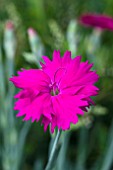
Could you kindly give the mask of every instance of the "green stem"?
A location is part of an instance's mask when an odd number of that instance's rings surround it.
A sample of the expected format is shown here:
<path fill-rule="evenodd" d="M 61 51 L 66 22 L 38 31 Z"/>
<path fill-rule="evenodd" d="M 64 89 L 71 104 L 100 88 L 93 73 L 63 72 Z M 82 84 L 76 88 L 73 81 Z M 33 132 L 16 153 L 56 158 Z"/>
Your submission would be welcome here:
<path fill-rule="evenodd" d="M 46 170 L 52 170 L 55 157 L 56 157 L 56 155 L 58 144 L 59 139 L 61 134 L 61 130 L 58 130 L 57 134 L 56 135 L 54 143 L 51 151 L 47 165 L 45 169 Z"/>

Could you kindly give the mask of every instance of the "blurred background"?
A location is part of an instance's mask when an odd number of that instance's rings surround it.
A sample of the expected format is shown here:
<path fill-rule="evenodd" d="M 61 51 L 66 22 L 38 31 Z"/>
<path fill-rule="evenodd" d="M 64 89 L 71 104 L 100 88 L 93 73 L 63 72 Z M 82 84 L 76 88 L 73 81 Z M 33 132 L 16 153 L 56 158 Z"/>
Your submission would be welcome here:
<path fill-rule="evenodd" d="M 79 119 L 79 123 L 76 125 L 72 125 L 71 129 L 63 134 L 61 139 L 62 147 L 60 151 L 59 157 L 56 162 L 54 170 L 113 170 L 113 91 L 113 32 L 108 30 L 100 32 L 94 28 L 89 28 L 79 24 L 78 20 L 81 15 L 85 13 L 89 13 L 105 14 L 113 17 L 113 0 L 86 0 L 88 1 L 80 0 L 18 0 L 0 0 L 0 170 L 43 170 L 47 162 L 49 152 L 54 136 L 50 135 L 49 128 L 45 134 L 40 123 L 23 122 L 22 119 L 15 116 L 17 112 L 13 111 L 14 101 L 13 97 L 17 90 L 8 80 L 10 76 L 16 74 L 16 71 L 22 68 L 38 68 L 42 55 L 46 55 L 51 58 L 54 49 L 60 49 L 62 56 L 65 50 L 72 50 L 72 57 L 78 55 L 82 55 L 82 60 L 84 61 L 89 60 L 89 62 L 94 62 L 94 68 L 100 76 L 99 82 L 96 84 L 100 88 L 100 92 L 98 96 L 94 98 L 96 106 L 91 108 L 88 113 L 85 113 L 85 116 Z"/>

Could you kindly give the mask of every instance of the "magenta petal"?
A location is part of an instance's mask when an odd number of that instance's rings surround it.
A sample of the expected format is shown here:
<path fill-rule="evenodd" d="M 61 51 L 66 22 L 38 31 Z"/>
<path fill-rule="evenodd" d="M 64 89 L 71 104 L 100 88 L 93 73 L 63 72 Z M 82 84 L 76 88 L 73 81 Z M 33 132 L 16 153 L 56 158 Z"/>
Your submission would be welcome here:
<path fill-rule="evenodd" d="M 60 51 L 56 51 L 56 49 L 53 53 L 53 60 L 51 61 L 44 56 L 43 58 L 45 62 L 45 67 L 43 67 L 43 71 L 47 74 L 48 74 L 52 82 L 54 82 L 54 78 L 55 74 L 60 67 L 61 69 L 61 64 L 62 64 L 60 56 Z"/>
<path fill-rule="evenodd" d="M 79 108 L 84 106 L 84 107 L 88 106 L 88 102 L 83 100 L 82 101 L 83 97 L 78 95 L 73 96 L 67 95 L 61 94 L 63 95 L 57 95 L 59 96 L 52 97 L 52 101 L 54 114 L 52 121 L 51 130 L 53 132 L 55 127 L 57 126 L 59 129 L 66 130 L 70 128 L 70 124 L 73 123 L 77 123 L 78 119 L 77 114 L 79 114 L 83 115 L 83 112 L 81 108 Z"/>
<path fill-rule="evenodd" d="M 42 119 L 42 123 L 44 126 L 44 131 L 46 131 L 48 126 L 51 122 L 48 118 L 44 117 Z"/>
<path fill-rule="evenodd" d="M 79 70 L 81 57 L 79 56 L 78 56 L 72 60 L 69 65 L 67 69 L 67 71 L 65 75 L 62 79 L 60 84 L 60 88 L 62 89 L 69 86 L 72 86 L 72 82 L 76 79 L 76 75 L 78 71 Z"/>
<path fill-rule="evenodd" d="M 43 59 L 46 65 L 47 63 L 47 65 L 51 64 L 51 60 L 46 56 L 42 56 Z"/>
<path fill-rule="evenodd" d="M 53 59 L 54 65 L 58 65 L 62 63 L 61 62 L 60 51 L 58 50 L 59 51 L 54 50 L 53 55 Z"/>
<path fill-rule="evenodd" d="M 68 66 L 71 60 L 71 52 L 70 51 L 66 51 L 64 54 L 64 56 L 62 58 L 62 67 L 64 67 Z"/>
<path fill-rule="evenodd" d="M 90 71 L 90 69 L 92 66 L 93 65 L 86 63 L 88 62 L 80 63 L 80 59 L 79 57 L 71 64 L 70 62 L 69 70 L 67 70 L 67 72 L 63 78 L 62 79 L 60 83 L 60 87 L 63 91 L 64 88 L 75 87 L 75 89 L 79 87 L 84 86 L 90 84 L 94 84 L 97 80 L 98 82 L 99 77 L 96 73 L 95 71 Z"/>
<path fill-rule="evenodd" d="M 19 76 L 12 76 L 14 77 L 10 78 L 10 81 L 12 81 L 16 87 L 24 89 L 27 88 L 36 88 L 34 87 L 44 88 L 44 85 L 46 89 L 46 86 L 50 83 L 50 79 L 49 76 L 42 71 L 42 70 L 35 69 L 32 69 L 28 70 L 23 70 L 21 73 L 19 70 Z M 38 90 L 40 90 L 39 88 Z"/>
<path fill-rule="evenodd" d="M 50 121 L 51 117 L 52 108 L 51 105 L 51 97 L 48 93 L 44 93 L 44 94 L 38 96 L 31 101 L 29 96 L 29 98 L 19 99 L 15 104 L 14 110 L 15 108 L 15 110 L 19 110 L 20 111 L 17 115 L 18 117 L 21 116 L 26 115 L 24 119 L 25 120 L 27 120 L 25 121 L 29 120 L 31 117 L 33 122 L 34 121 L 36 120 L 37 122 L 40 118 L 42 114 L 43 115 L 49 119 Z M 42 104 L 45 103 L 44 105 Z"/>

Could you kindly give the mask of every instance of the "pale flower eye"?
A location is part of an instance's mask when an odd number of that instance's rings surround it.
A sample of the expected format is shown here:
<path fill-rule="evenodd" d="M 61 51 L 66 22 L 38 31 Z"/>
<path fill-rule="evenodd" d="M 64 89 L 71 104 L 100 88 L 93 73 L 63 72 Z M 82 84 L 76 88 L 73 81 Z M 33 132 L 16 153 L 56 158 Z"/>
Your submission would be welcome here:
<path fill-rule="evenodd" d="M 52 88 L 50 92 L 51 94 L 51 96 L 55 96 L 59 94 L 59 90 L 56 86 L 56 88 Z"/>

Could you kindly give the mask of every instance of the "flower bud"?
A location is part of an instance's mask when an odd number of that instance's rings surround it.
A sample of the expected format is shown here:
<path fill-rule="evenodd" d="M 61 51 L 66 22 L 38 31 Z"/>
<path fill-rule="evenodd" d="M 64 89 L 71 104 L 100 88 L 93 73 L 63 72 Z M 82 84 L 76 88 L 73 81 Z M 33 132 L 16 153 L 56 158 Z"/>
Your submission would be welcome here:
<path fill-rule="evenodd" d="M 29 42 L 30 44 L 32 53 L 35 55 L 38 60 L 38 62 L 43 54 L 44 48 L 40 38 L 37 33 L 33 28 L 29 28 L 28 31 Z"/>
<path fill-rule="evenodd" d="M 14 58 L 16 50 L 16 41 L 14 31 L 14 25 L 12 21 L 7 21 L 6 26 L 5 24 L 4 38 L 4 48 L 6 55 L 7 58 L 12 59 Z"/>

